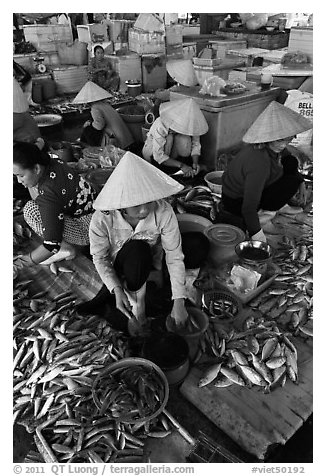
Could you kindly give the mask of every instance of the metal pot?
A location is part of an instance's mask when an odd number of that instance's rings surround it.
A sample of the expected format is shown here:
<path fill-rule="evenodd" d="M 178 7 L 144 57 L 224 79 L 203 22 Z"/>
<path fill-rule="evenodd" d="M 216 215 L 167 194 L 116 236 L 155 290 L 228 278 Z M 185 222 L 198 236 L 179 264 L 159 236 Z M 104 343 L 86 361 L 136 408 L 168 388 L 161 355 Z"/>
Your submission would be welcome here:
<path fill-rule="evenodd" d="M 262 275 L 266 273 L 268 265 L 272 260 L 272 250 L 271 246 L 264 242 L 256 240 L 249 240 L 239 243 L 235 248 L 235 252 L 239 258 L 240 262 L 243 266 L 258 272 Z"/>

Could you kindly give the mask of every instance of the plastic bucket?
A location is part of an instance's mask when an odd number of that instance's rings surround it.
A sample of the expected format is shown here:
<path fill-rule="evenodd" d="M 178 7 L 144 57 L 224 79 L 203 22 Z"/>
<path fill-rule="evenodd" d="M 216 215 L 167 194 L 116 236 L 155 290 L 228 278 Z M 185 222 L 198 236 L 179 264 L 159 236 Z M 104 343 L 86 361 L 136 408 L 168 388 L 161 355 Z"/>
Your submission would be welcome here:
<path fill-rule="evenodd" d="M 188 373 L 189 367 L 189 347 L 187 341 L 180 335 L 170 332 L 156 334 L 151 336 L 150 339 L 146 340 L 143 346 L 142 351 L 143 357 L 153 362 L 161 368 L 165 375 L 170 386 L 178 385 L 182 383 Z"/>
<path fill-rule="evenodd" d="M 233 260 L 237 260 L 237 255 L 235 251 L 236 245 L 245 240 L 245 233 L 238 227 L 229 224 L 220 223 L 211 226 L 205 229 L 204 233 L 210 242 L 210 247 L 209 258 L 213 263 L 215 265 L 219 265 Z"/>
<path fill-rule="evenodd" d="M 177 328 L 173 320 L 169 314 L 166 320 L 166 327 L 169 332 L 173 332 L 183 337 L 187 341 L 189 348 L 189 356 L 190 360 L 194 359 L 197 353 L 200 339 L 207 329 L 209 325 L 209 319 L 206 313 L 199 309 L 195 307 L 187 307 L 188 314 L 190 314 L 192 318 L 197 324 L 199 327 L 198 331 L 190 333 L 186 330 L 182 328 Z"/>
<path fill-rule="evenodd" d="M 127 86 L 127 92 L 130 96 L 135 97 L 142 93 L 142 85 L 140 82 L 131 80 L 128 80 L 124 82 Z"/>
<path fill-rule="evenodd" d="M 205 175 L 204 179 L 211 190 L 211 191 L 215 193 L 220 194 L 222 193 L 222 178 L 224 171 L 212 171 Z"/>

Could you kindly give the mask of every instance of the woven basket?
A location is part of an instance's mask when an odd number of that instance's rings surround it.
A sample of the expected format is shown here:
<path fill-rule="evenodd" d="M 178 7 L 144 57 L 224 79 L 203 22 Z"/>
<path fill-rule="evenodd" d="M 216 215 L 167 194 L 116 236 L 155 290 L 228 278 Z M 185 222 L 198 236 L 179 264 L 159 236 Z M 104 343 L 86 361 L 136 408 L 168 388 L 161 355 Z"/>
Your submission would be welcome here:
<path fill-rule="evenodd" d="M 214 290 L 205 291 L 202 296 L 202 305 L 205 310 L 209 315 L 209 319 L 212 321 L 222 319 L 220 320 L 228 321 L 232 320 L 241 312 L 242 308 L 242 304 L 233 293 L 227 291 L 222 289 L 212 289 Z"/>
<path fill-rule="evenodd" d="M 110 414 L 110 408 L 103 413 L 118 422 L 131 423 L 141 423 L 150 421 L 159 415 L 164 409 L 167 403 L 169 395 L 169 386 L 166 377 L 160 368 L 155 364 L 149 360 L 140 358 L 124 358 L 106 367 L 100 374 L 98 374 L 93 383 L 92 390 L 92 394 L 95 405 L 101 411 L 102 404 L 101 403 L 98 396 L 100 383 L 104 381 L 106 376 L 108 376 L 114 372 L 116 376 L 118 372 L 138 366 L 142 366 L 145 370 L 156 373 L 161 381 L 164 390 L 164 394 L 161 400 L 157 404 L 156 410 L 151 414 L 141 418 L 137 418 L 129 412 L 129 415 L 125 417 L 115 417 Z M 111 402 L 111 408 L 114 402 Z"/>

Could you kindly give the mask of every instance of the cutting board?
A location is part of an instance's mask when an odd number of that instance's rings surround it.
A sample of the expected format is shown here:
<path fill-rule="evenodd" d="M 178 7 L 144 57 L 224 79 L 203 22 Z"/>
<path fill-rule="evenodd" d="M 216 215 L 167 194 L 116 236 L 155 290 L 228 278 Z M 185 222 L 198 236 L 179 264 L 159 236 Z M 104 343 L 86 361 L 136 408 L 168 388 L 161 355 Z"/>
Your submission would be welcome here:
<path fill-rule="evenodd" d="M 313 409 L 313 354 L 312 339 L 304 341 L 300 338 L 292 338 L 298 352 L 298 366 L 299 372 L 298 385 L 288 379 L 284 387 L 277 388 L 269 394 L 264 394 L 261 389 L 243 387 L 235 385 L 225 388 L 216 388 L 211 384 L 200 389 L 197 385 L 202 372 L 199 368 L 193 367 L 180 389 L 181 393 L 221 430 L 222 430 L 244 449 L 261 460 L 265 459 L 273 446 L 286 443 L 302 425 L 312 413 Z"/>

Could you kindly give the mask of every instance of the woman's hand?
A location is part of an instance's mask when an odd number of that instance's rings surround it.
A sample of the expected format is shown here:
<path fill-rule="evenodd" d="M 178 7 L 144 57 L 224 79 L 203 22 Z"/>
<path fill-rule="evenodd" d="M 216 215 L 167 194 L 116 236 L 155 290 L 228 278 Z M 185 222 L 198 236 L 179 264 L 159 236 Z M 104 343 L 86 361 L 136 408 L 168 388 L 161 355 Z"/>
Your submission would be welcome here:
<path fill-rule="evenodd" d="M 127 296 L 122 287 L 118 286 L 116 287 L 115 287 L 113 291 L 115 295 L 116 303 L 116 308 L 122 312 L 128 319 L 132 319 L 134 317 L 132 313 L 132 307 L 129 301 Z"/>
<path fill-rule="evenodd" d="M 199 161 L 199 157 L 198 155 L 194 155 L 193 157 L 192 155 L 192 162 L 193 160 L 192 167 L 195 173 L 193 174 L 196 175 L 198 174 L 200 170 L 200 166 L 198 162 Z"/>
<path fill-rule="evenodd" d="M 192 168 L 194 172 L 194 175 L 197 175 L 199 173 L 200 169 L 200 165 L 197 163 L 198 164 L 194 164 L 193 163 Z"/>
<path fill-rule="evenodd" d="M 174 300 L 173 307 L 171 312 L 171 316 L 175 321 L 177 327 L 181 327 L 184 326 L 188 318 L 188 313 L 185 307 L 184 299 L 182 298 L 178 298 Z"/>
<path fill-rule="evenodd" d="M 185 164 L 182 164 L 180 168 L 180 169 L 184 174 L 185 177 L 194 177 L 192 176 L 196 175 L 195 170 L 191 167 Z"/>

